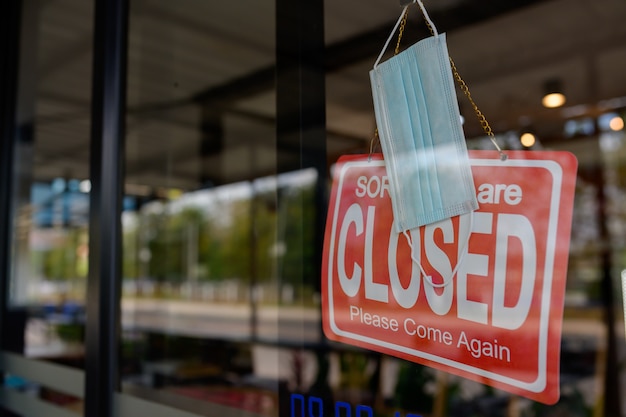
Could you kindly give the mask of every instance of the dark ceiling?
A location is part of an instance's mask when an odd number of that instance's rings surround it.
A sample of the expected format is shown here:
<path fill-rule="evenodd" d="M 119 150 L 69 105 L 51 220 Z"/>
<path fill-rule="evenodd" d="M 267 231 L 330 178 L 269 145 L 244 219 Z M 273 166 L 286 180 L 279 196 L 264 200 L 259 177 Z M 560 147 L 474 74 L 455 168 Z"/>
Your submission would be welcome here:
<path fill-rule="evenodd" d="M 276 18 L 273 2 L 254 0 L 230 2 L 139 0 L 131 2 L 131 30 L 129 38 L 127 172 L 129 184 L 197 189 L 202 175 L 213 177 L 218 184 L 248 179 L 252 162 L 259 176 L 274 171 L 276 164 L 275 30 Z M 568 146 L 562 133 L 565 120 L 626 107 L 626 3 L 622 0 L 506 0 L 425 0 L 425 4 L 440 32 L 447 32 L 449 51 L 479 106 L 499 135 L 531 126 L 539 136 L 541 146 Z M 38 72 L 30 76 L 37 87 L 36 116 L 37 123 L 36 176 L 43 179 L 59 176 L 87 177 L 91 48 L 91 3 L 77 0 L 50 0 L 42 2 L 37 14 L 40 30 L 37 42 Z M 327 150 L 331 161 L 342 153 L 367 150 L 374 127 L 368 72 L 402 9 L 396 0 L 328 0 L 325 5 Z M 540 106 L 543 82 L 554 77 L 561 79 L 568 99 L 565 108 L 548 110 Z M 219 154 L 200 161 L 195 157 L 201 147 L 200 127 L 214 124 L 215 134 L 222 137 Z M 429 34 L 417 8 L 413 6 L 403 41 L 405 46 Z M 479 124 L 473 120 L 469 105 L 459 96 L 460 106 L 468 121 L 465 126 L 467 138 L 482 136 Z M 251 137 L 256 138 L 253 148 L 249 142 Z"/>

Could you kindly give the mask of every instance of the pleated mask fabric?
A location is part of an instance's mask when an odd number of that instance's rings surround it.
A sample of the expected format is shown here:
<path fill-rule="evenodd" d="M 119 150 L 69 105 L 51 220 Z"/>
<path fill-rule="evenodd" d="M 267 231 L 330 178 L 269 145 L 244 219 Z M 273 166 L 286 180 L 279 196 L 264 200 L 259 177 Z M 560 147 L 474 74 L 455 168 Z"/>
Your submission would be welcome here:
<path fill-rule="evenodd" d="M 470 212 L 478 208 L 472 174 L 459 111 L 448 53 L 445 33 L 424 39 L 386 61 L 376 65 L 370 72 L 370 77 L 378 132 L 389 178 L 391 199 L 396 231 L 402 232 L 458 215 Z"/>

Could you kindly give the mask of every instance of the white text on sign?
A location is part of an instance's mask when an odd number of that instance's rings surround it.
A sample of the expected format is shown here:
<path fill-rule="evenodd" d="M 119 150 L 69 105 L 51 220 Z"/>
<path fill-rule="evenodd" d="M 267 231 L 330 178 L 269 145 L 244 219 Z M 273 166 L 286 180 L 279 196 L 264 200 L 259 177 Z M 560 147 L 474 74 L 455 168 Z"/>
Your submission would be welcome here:
<path fill-rule="evenodd" d="M 354 297 L 364 285 L 365 299 L 387 303 L 390 292 L 401 307 L 409 309 L 414 306 L 423 287 L 429 307 L 437 315 L 448 315 L 456 291 L 457 317 L 462 319 L 506 329 L 516 329 L 524 323 L 530 309 L 536 277 L 536 248 L 535 235 L 530 221 L 524 215 L 512 214 L 474 213 L 470 234 L 495 234 L 496 245 L 494 254 L 467 252 L 457 271 L 456 285 L 446 285 L 440 293 L 430 285 L 422 285 L 423 278 L 417 265 L 413 265 L 409 284 L 406 288 L 401 284 L 396 263 L 396 252 L 400 235 L 392 228 L 388 250 L 389 282 L 374 282 L 372 262 L 374 258 L 374 221 L 376 214 L 376 206 L 363 207 L 355 202 L 348 208 L 340 226 L 337 263 L 340 287 L 347 297 Z M 435 232 L 441 232 L 445 244 L 456 243 L 460 250 L 465 246 L 456 241 L 451 218 L 424 227 L 425 256 L 433 269 L 443 276 L 452 276 L 453 264 L 444 251 L 435 243 Z M 520 242 L 523 254 L 521 287 L 517 303 L 513 306 L 505 306 L 505 297 L 507 277 L 507 248 L 513 238 Z M 495 268 L 491 306 L 468 298 L 468 275 L 489 277 L 490 256 L 495 256 Z M 363 255 L 360 261 L 348 266 L 345 261 L 346 242 L 364 234 L 365 242 Z M 420 262 L 421 255 L 420 236 L 412 231 L 413 243 L 413 257 Z M 459 230 L 469 230 L 469 217 L 465 215 L 460 218 Z M 347 276 L 350 269 L 352 274 Z"/>
<path fill-rule="evenodd" d="M 407 318 L 402 321 L 402 327 L 397 320 L 380 314 L 367 312 L 364 308 L 352 305 L 350 307 L 350 320 L 359 322 L 362 324 L 395 332 L 404 331 L 407 335 L 432 342 L 465 349 L 473 356 L 477 358 L 484 357 L 491 357 L 508 362 L 511 362 L 511 351 L 509 347 L 499 344 L 497 339 L 489 341 L 468 337 L 465 331 L 461 331 L 456 336 L 450 331 L 422 324 L 418 324 L 413 318 Z"/>

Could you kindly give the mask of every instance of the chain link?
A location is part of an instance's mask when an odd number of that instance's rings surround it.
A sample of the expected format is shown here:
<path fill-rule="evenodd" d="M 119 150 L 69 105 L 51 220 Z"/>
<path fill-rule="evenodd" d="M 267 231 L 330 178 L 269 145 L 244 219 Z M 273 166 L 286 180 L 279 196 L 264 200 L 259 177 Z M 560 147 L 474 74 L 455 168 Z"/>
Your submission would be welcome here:
<path fill-rule="evenodd" d="M 500 158 L 503 162 L 507 159 L 507 155 L 502 150 L 498 144 L 494 133 L 489 123 L 474 101 L 467 85 L 460 75 L 453 60 L 449 57 L 451 67 L 454 77 L 463 93 L 464 93 L 471 105 L 477 117 L 484 132 L 489 138 L 500 154 Z"/>
<path fill-rule="evenodd" d="M 495 142 L 495 135 L 492 130 L 490 126 L 483 113 L 479 109 L 472 97 L 467 85 L 460 75 L 453 60 L 449 57 L 450 62 L 452 71 L 455 79 L 459 85 L 460 88 L 465 95 L 469 101 L 486 135 L 490 137 L 496 146 L 498 151 L 502 152 L 499 146 Z M 429 30 L 434 37 L 434 31 L 427 19 L 424 19 L 425 23 Z M 406 22 L 406 16 L 405 14 L 404 23 Z M 398 41 L 398 46 L 399 44 L 400 38 Z"/>
<path fill-rule="evenodd" d="M 460 75 L 452 58 L 449 58 L 451 66 L 452 71 L 455 79 L 459 85 L 460 88 L 467 98 L 471 105 L 486 135 L 491 136 L 495 136 L 487 120 L 474 101 L 467 85 Z"/>
<path fill-rule="evenodd" d="M 408 11 L 409 9 L 408 6 L 404 13 L 403 17 L 400 24 L 398 38 L 394 53 L 396 56 L 399 52 L 400 45 L 403 34 L 406 24 L 408 16 Z"/>

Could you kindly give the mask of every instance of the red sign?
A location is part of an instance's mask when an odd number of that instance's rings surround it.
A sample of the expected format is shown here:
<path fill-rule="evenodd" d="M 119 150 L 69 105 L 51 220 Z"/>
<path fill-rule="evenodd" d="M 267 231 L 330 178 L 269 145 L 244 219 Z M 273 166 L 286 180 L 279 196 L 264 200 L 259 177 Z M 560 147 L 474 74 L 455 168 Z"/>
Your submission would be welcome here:
<path fill-rule="evenodd" d="M 562 317 L 577 162 L 574 156 L 565 152 L 508 152 L 509 160 L 501 161 L 497 152 L 471 151 L 470 156 L 479 209 L 473 213 L 455 217 L 411 231 L 412 250 L 406 236 L 394 231 L 388 180 L 382 155 L 341 157 L 335 167 L 325 237 L 323 267 L 323 320 L 325 333 L 329 339 L 373 350 L 450 372 L 546 403 L 555 403 L 559 396 L 559 363 Z"/>

